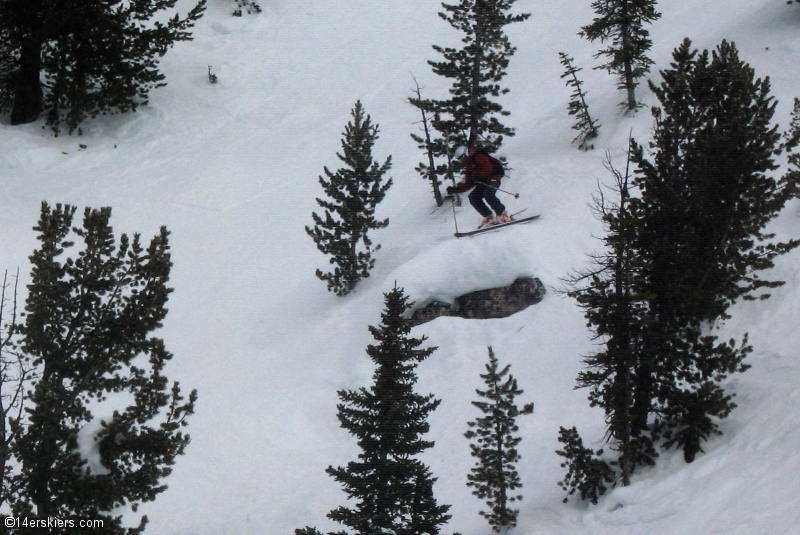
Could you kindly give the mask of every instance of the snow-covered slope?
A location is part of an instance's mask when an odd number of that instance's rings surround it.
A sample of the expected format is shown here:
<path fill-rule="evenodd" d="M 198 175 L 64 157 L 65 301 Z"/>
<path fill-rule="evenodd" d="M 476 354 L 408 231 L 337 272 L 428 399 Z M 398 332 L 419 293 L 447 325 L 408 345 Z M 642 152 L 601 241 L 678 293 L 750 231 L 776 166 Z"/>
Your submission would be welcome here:
<path fill-rule="evenodd" d="M 406 102 L 416 76 L 426 96 L 443 96 L 447 85 L 432 74 L 425 61 L 437 58 L 430 45 L 456 44 L 458 37 L 436 14 L 441 4 L 428 0 L 262 0 L 263 14 L 234 18 L 227 0 L 213 0 L 192 41 L 175 47 L 161 63 L 170 85 L 153 93 L 150 105 L 137 113 L 88 123 L 82 137 L 53 137 L 38 125 L 0 128 L 0 169 L 4 194 L 0 203 L 0 267 L 27 273 L 40 201 L 112 207 L 116 231 L 154 235 L 161 224 L 172 230 L 174 291 L 163 335 L 175 357 L 168 372 L 186 388 L 198 388 L 201 397 L 190 427 L 192 443 L 168 480 L 169 490 L 144 508 L 152 535 L 288 534 L 308 524 L 327 530 L 338 528 L 324 516 L 346 498 L 323 469 L 355 458 L 357 446 L 336 421 L 336 390 L 368 385 L 373 368 L 363 349 L 372 341 L 366 326 L 378 324 L 383 293 L 397 284 L 419 302 L 506 283 L 521 275 L 535 275 L 553 289 L 597 247 L 601 228 L 587 207 L 599 181 L 609 178 L 602 164 L 606 152 L 621 165 L 629 134 L 646 142 L 652 125 L 646 108 L 633 118 L 620 116 L 614 79 L 593 69 L 595 48 L 575 35 L 593 17 L 589 0 L 517 1 L 515 9 L 533 16 L 508 32 L 518 49 L 505 82 L 513 90 L 503 102 L 518 133 L 502 150 L 513 168 L 503 187 L 521 194 L 507 205 L 543 214 L 540 221 L 471 239 L 455 241 L 452 210 L 435 208 L 427 186 L 412 170 L 421 157 L 409 135 L 419 117 Z M 507 319 L 482 321 L 440 318 L 413 331 L 440 348 L 420 368 L 420 392 L 433 392 L 444 401 L 431 420 L 435 448 L 424 458 L 439 479 L 435 489 L 440 503 L 453 504 L 447 531 L 473 535 L 489 531 L 477 512 L 483 505 L 464 484 L 472 462 L 464 435 L 489 344 L 519 380 L 524 400 L 536 402 L 536 414 L 521 420 L 524 494 L 517 534 L 791 534 L 800 531 L 800 410 L 800 364 L 793 350 L 800 345 L 800 275 L 797 252 L 781 260 L 774 275 L 788 282 L 768 301 L 737 306 L 722 333 L 737 337 L 749 330 L 755 351 L 748 361 L 754 368 L 728 382 L 740 406 L 722 425 L 725 435 L 705 445 L 706 453 L 687 466 L 679 454 L 665 453 L 655 469 L 638 472 L 631 487 L 615 489 L 596 506 L 561 502 L 557 427 L 577 425 L 586 440 L 603 437 L 602 412 L 588 409 L 585 392 L 573 390 L 574 379 L 591 344 L 580 310 L 567 298 L 550 291 L 543 302 Z M 395 184 L 378 212 L 392 223 L 373 237 L 382 246 L 374 273 L 346 298 L 334 297 L 312 273 L 327 262 L 305 234 L 323 166 L 336 167 L 341 133 L 357 98 L 382 129 L 375 158 L 393 155 Z M 658 5 L 664 17 L 651 27 L 657 69 L 667 67 L 672 49 L 688 35 L 699 48 L 714 48 L 723 38 L 734 41 L 759 76 L 770 76 L 779 105 L 776 120 L 785 126 L 798 85 L 796 63 L 800 46 L 800 7 L 777 0 L 733 0 L 712 7 L 702 0 L 665 0 Z M 584 153 L 573 147 L 558 51 L 568 52 L 581 68 L 592 111 L 603 124 L 596 150 Z M 783 238 L 800 234 L 800 207 L 793 203 L 774 225 Z M 478 216 L 466 205 L 456 213 L 461 229 L 476 225 Z M 207 82 L 209 64 L 220 83 Z M 643 88 L 644 103 L 655 104 L 653 96 Z"/>

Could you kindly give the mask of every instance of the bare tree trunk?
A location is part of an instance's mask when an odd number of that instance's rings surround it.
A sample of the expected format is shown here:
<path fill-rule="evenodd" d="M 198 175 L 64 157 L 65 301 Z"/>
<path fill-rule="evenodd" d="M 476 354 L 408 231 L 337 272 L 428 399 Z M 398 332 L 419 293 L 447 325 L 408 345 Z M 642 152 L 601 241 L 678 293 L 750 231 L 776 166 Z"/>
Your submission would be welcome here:
<path fill-rule="evenodd" d="M 478 124 L 481 114 L 478 108 L 479 102 L 478 95 L 480 88 L 480 82 L 481 66 L 483 58 L 483 50 L 481 21 L 477 20 L 475 28 L 475 46 L 479 53 L 472 66 L 472 73 L 469 118 L 470 129 L 469 131 L 468 146 L 475 147 L 479 136 L 479 126 Z"/>
<path fill-rule="evenodd" d="M 57 457 L 58 447 L 54 435 L 45 433 L 35 447 L 35 455 L 30 457 L 35 459 L 35 465 L 30 468 L 28 485 L 31 499 L 36 508 L 36 515 L 40 518 L 47 518 L 52 515 L 51 496 L 49 485 L 52 475 L 53 467 Z M 58 419 L 47 416 L 45 421 L 40 420 L 32 423 L 38 426 L 45 424 L 50 430 L 58 425 Z"/>
<path fill-rule="evenodd" d="M 507 488 L 505 479 L 503 476 L 504 471 L 503 460 L 504 456 L 503 445 L 503 433 L 498 423 L 495 430 L 495 440 L 497 459 L 497 465 L 495 468 L 496 472 L 500 475 L 499 495 L 496 500 L 497 508 L 504 512 L 507 508 Z"/>
<path fill-rule="evenodd" d="M 11 450 L 13 442 L 18 435 L 24 411 L 23 399 L 30 372 L 26 367 L 21 356 L 15 349 L 13 337 L 15 328 L 17 324 L 17 295 L 18 273 L 15 277 L 13 295 L 11 299 L 7 298 L 6 291 L 9 287 L 7 273 L 3 277 L 2 289 L 0 293 L 0 327 L 4 329 L 0 341 L 0 478 L 2 485 L 0 492 L 0 507 L 4 506 L 9 500 L 11 492 L 7 474 L 11 457 Z M 10 301 L 10 320 L 6 314 L 6 303 Z M 6 533 L 4 524 L 2 533 Z"/>
<path fill-rule="evenodd" d="M 443 198 L 439 187 L 440 183 L 438 179 L 438 174 L 436 170 L 433 153 L 433 144 L 431 140 L 430 130 L 427 117 L 424 109 L 420 107 L 422 118 L 422 123 L 425 136 L 426 146 L 426 153 L 429 161 L 428 176 L 431 183 L 435 199 L 437 206 L 443 206 Z M 419 101 L 422 102 L 420 84 L 414 79 L 416 87 L 415 92 Z"/>
<path fill-rule="evenodd" d="M 625 21 L 621 29 L 622 39 L 622 45 L 623 53 L 627 56 L 624 62 L 624 68 L 625 86 L 627 93 L 627 107 L 630 112 L 637 108 L 637 104 L 635 96 L 635 81 L 633 77 L 630 49 L 630 37 L 631 25 L 627 19 L 628 15 L 628 3 L 626 2 L 623 8 L 623 12 L 622 16 Z"/>
<path fill-rule="evenodd" d="M 616 266 L 616 286 L 615 290 L 618 302 L 622 304 L 620 322 L 621 329 L 624 334 L 621 342 L 627 357 L 618 371 L 621 384 L 622 399 L 618 406 L 623 408 L 623 413 L 615 415 L 624 422 L 620 439 L 622 447 L 622 454 L 619 460 L 622 486 L 629 486 L 631 476 L 635 466 L 635 453 L 632 449 L 632 420 L 631 411 L 634 400 L 632 374 L 630 358 L 632 351 L 633 337 L 631 331 L 631 325 L 633 320 L 631 310 L 631 286 L 632 282 L 627 275 L 630 268 L 632 252 L 627 248 L 617 251 Z M 624 174 L 617 174 L 616 178 L 620 195 L 618 212 L 621 217 L 626 217 L 628 208 L 626 204 L 630 196 L 628 188 L 631 159 L 629 149 Z"/>

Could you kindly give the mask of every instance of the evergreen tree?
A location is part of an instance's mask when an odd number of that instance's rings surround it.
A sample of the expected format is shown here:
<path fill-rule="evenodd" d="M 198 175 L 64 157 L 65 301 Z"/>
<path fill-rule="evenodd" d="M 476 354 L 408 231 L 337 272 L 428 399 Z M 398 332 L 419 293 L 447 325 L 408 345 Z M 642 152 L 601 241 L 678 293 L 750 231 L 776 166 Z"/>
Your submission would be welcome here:
<path fill-rule="evenodd" d="M 337 157 L 348 166 L 333 173 L 325 166 L 324 170 L 327 180 L 320 175 L 319 181 L 329 200 L 315 199 L 325 211 L 324 218 L 312 212 L 315 228 L 306 227 L 306 231 L 313 239 L 320 251 L 331 256 L 328 263 L 337 265 L 333 272 L 325 273 L 318 269 L 315 275 L 328 283 L 328 290 L 342 296 L 352 291 L 359 280 L 368 276 L 375 263 L 372 253 L 380 249 L 380 245 L 374 246 L 367 233 L 371 230 L 385 228 L 389 223 L 388 219 L 381 221 L 375 219 L 375 209 L 383 199 L 392 182 L 390 177 L 384 184 L 383 177 L 391 166 L 391 156 L 381 165 L 373 161 L 372 148 L 378 137 L 378 125 L 372 126 L 370 115 L 366 115 L 359 100 L 351 112 L 353 120 L 346 125 L 342 145 L 342 154 L 337 153 Z M 359 243 L 364 245 L 359 251 Z"/>
<path fill-rule="evenodd" d="M 797 151 L 798 146 L 800 146 L 800 98 L 794 98 L 793 107 L 789 129 L 784 135 L 785 141 L 783 144 L 783 148 L 789 151 L 788 159 L 791 169 L 782 179 L 782 183 L 787 184 L 800 184 L 800 155 Z"/>
<path fill-rule="evenodd" d="M 647 73 L 653 62 L 647 55 L 652 45 L 645 25 L 660 18 L 661 14 L 655 10 L 656 0 L 596 0 L 591 4 L 598 17 L 589 25 L 583 27 L 578 34 L 592 42 L 599 40 L 602 43 L 609 42 L 609 46 L 597 53 L 594 57 L 607 56 L 608 62 L 598 67 L 619 76 L 618 89 L 626 91 L 628 101 L 623 105 L 629 110 L 635 110 L 638 106 L 635 96 L 635 89 L 638 85 L 638 80 Z"/>
<path fill-rule="evenodd" d="M 580 149 L 587 150 L 595 147 L 590 144 L 598 135 L 600 124 L 591 118 L 585 97 L 586 93 L 581 88 L 582 83 L 577 77 L 577 72 L 583 69 L 574 67 L 572 63 L 573 58 L 569 57 L 566 53 L 560 52 L 561 63 L 565 68 L 565 73 L 561 75 L 561 78 L 567 78 L 566 85 L 573 87 L 573 92 L 570 96 L 570 101 L 568 105 L 568 109 L 569 115 L 577 117 L 577 122 L 572 128 L 580 133 L 573 139 L 573 143 L 580 140 Z"/>
<path fill-rule="evenodd" d="M 515 527 L 518 511 L 510 508 L 511 503 L 522 499 L 522 495 L 513 495 L 512 491 L 523 486 L 514 465 L 522 458 L 516 449 L 522 438 L 514 434 L 518 432 L 516 416 L 533 413 L 533 403 L 527 404 L 521 409 L 516 406 L 515 398 L 524 391 L 518 388 L 516 379 L 509 374 L 510 364 L 499 370 L 499 362 L 489 346 L 489 362 L 486 366 L 486 374 L 480 374 L 487 387 L 486 391 L 476 390 L 477 395 L 486 400 L 471 402 L 486 415 L 468 423 L 469 428 L 464 437 L 474 441 L 470 446 L 472 456 L 478 458 L 468 477 L 467 486 L 474 488 L 473 495 L 485 500 L 491 512 L 480 511 L 480 515 L 485 517 L 495 532 Z"/>
<path fill-rule="evenodd" d="M 7 57 L 14 59 L 15 75 L 10 86 L 0 88 L 10 91 L 0 103 L 12 101 L 11 124 L 34 122 L 45 110 L 48 122 L 57 133 L 63 122 L 72 133 L 83 120 L 102 114 L 134 111 L 140 104 L 146 104 L 150 90 L 164 85 L 164 75 L 158 71 L 158 59 L 177 41 L 191 40 L 190 30 L 204 12 L 206 0 L 201 0 L 182 20 L 178 14 L 167 19 L 163 14 L 174 7 L 178 0 L 145 0 L 133 2 L 114 0 L 103 2 L 76 2 L 69 0 L 7 0 L 0 3 L 0 36 L 5 39 Z"/>
<path fill-rule="evenodd" d="M 567 497 L 563 498 L 565 504 L 570 496 L 580 491 L 581 500 L 587 500 L 596 505 L 599 499 L 608 489 L 607 485 L 614 483 L 615 475 L 613 470 L 606 461 L 601 458 L 603 450 L 595 451 L 585 447 L 575 427 L 568 429 L 560 427 L 558 440 L 564 445 L 564 449 L 556 452 L 560 456 L 566 458 L 561 468 L 568 468 L 568 472 L 564 479 L 557 484 L 567 492 Z"/>
<path fill-rule="evenodd" d="M 585 317 L 602 349 L 583 359 L 587 369 L 579 374 L 576 387 L 591 389 L 589 396 L 590 406 L 604 408 L 607 430 L 605 439 L 620 456 L 611 464 L 618 467 L 621 485 L 628 486 L 631 476 L 637 466 L 654 464 L 656 454 L 651 436 L 642 428 L 634 426 L 633 414 L 637 395 L 650 395 L 636 390 L 637 378 L 650 373 L 643 340 L 647 292 L 642 279 L 642 266 L 635 248 L 640 217 L 637 204 L 631 202 L 630 187 L 630 154 L 624 172 L 615 169 L 607 157 L 606 167 L 614 177 L 613 190 L 618 200 L 611 201 L 601 192 L 594 200 L 594 209 L 608 231 L 603 238 L 605 253 L 593 255 L 591 269 L 578 273 L 566 281 L 572 288 L 567 292 L 585 311 Z M 591 467 L 592 463 L 579 463 L 570 470 L 577 471 L 580 466 Z"/>
<path fill-rule="evenodd" d="M 435 141 L 437 157 L 444 157 L 454 147 L 459 145 L 482 146 L 493 153 L 501 146 L 504 136 L 514 136 L 514 130 L 499 121 L 510 114 L 495 100 L 502 95 L 508 93 L 509 89 L 501 87 L 500 82 L 504 77 L 511 57 L 515 51 L 504 31 L 505 25 L 526 20 L 530 14 L 513 15 L 508 12 L 517 0 L 462 0 L 457 4 L 442 3 L 444 10 L 439 16 L 462 34 L 463 48 L 433 46 L 434 50 L 443 56 L 443 61 L 428 61 L 434 73 L 453 80 L 448 100 L 423 100 L 419 98 L 409 98 L 412 105 L 424 110 L 435 118 L 431 124 L 442 136 Z"/>
<path fill-rule="evenodd" d="M 401 289 L 395 288 L 385 295 L 385 308 L 380 326 L 369 328 L 378 345 L 368 345 L 367 352 L 375 364 L 374 383 L 369 389 L 339 391 L 338 416 L 342 426 L 356 436 L 361 452 L 358 459 L 338 468 L 329 467 L 326 472 L 342 485 L 349 499 L 358 500 L 353 508 L 340 507 L 330 512 L 329 518 L 346 526 L 358 535 L 392 534 L 397 535 L 437 535 L 440 525 L 449 520 L 448 507 L 438 505 L 433 495 L 434 479 L 427 467 L 416 457 L 433 446 L 433 442 L 422 439 L 429 430 L 427 417 L 441 403 L 431 395 L 421 395 L 414 392 L 417 364 L 430 356 L 436 348 L 419 349 L 425 339 L 409 338 L 410 326 L 404 314 L 411 305 Z"/>
<path fill-rule="evenodd" d="M 712 418 L 724 418 L 735 406 L 718 384 L 729 373 L 744 371 L 743 359 L 750 350 L 746 338 L 737 348 L 735 342 L 719 343 L 707 332 L 706 323 L 726 319 L 729 306 L 738 299 L 768 298 L 762 290 L 778 287 L 783 282 L 760 279 L 758 272 L 772 267 L 774 258 L 800 245 L 798 239 L 778 244 L 764 228 L 798 192 L 797 177 L 771 178 L 767 173 L 776 169 L 774 158 L 779 150 L 777 127 L 770 125 L 776 104 L 769 94 L 769 80 L 754 79 L 754 70 L 739 59 L 735 45 L 723 41 L 714 53 L 692 51 L 688 38 L 674 53 L 671 68 L 662 72 L 662 85 L 650 84 L 662 107 L 654 110 L 656 121 L 650 161 L 640 146 L 633 144 L 633 158 L 638 166 L 636 185 L 642 191 L 638 202 L 641 219 L 637 246 L 649 295 L 648 348 L 653 371 L 643 376 L 637 388 L 651 393 L 640 396 L 634 425 L 644 428 L 650 413 L 657 410 L 659 417 L 654 428 L 663 432 L 668 444 L 678 443 L 689 462 L 700 449 L 700 443 L 718 430 Z M 659 406 L 647 405 L 645 399 L 658 399 Z"/>
<path fill-rule="evenodd" d="M 13 103 L 11 96 L 13 92 L 13 87 L 16 69 L 14 59 L 12 55 L 12 51 L 1 28 L 0 29 L 0 110 L 9 109 Z"/>
<path fill-rule="evenodd" d="M 724 41 L 710 57 L 707 50 L 698 55 L 687 38 L 673 54 L 671 69 L 661 72 L 664 80 L 660 86 L 651 85 L 662 106 L 654 110 L 656 125 L 651 149 L 653 161 L 646 159 L 640 146 L 633 152 L 639 168 L 637 184 L 641 190 L 645 213 L 643 241 L 653 258 L 653 280 L 671 315 L 700 320 L 725 319 L 728 306 L 740 297 L 748 298 L 762 288 L 776 288 L 784 283 L 761 280 L 756 272 L 773 267 L 773 259 L 800 244 L 800 240 L 772 244 L 773 234 L 763 233 L 764 229 L 790 199 L 798 195 L 798 183 L 788 178 L 777 180 L 766 174 L 778 168 L 774 161 L 781 135 L 771 123 L 776 103 L 770 95 L 769 79 L 754 79 L 754 70 L 739 59 L 735 45 Z M 669 291 L 656 276 L 680 275 Z M 671 239 L 683 239 L 686 244 L 669 247 Z"/>
<path fill-rule="evenodd" d="M 758 272 L 772 267 L 774 258 L 800 245 L 796 239 L 781 244 L 763 230 L 789 200 L 798 196 L 800 174 L 793 170 L 777 180 L 766 174 L 776 168 L 774 157 L 783 149 L 794 150 L 800 143 L 800 103 L 796 103 L 792 123 L 784 144 L 778 145 L 777 128 L 770 124 L 776 104 L 769 95 L 769 80 L 755 80 L 753 70 L 739 59 L 735 46 L 724 41 L 711 55 L 693 50 L 687 39 L 674 53 L 671 68 L 661 73 L 664 81 L 660 86 L 650 85 L 663 107 L 654 109 L 656 124 L 649 160 L 640 145 L 631 140 L 630 160 L 639 167 L 630 187 L 640 189 L 639 195 L 629 194 L 628 172 L 615 174 L 619 203 L 609 204 L 602 194 L 595 204 L 609 232 L 604 239 L 607 252 L 594 258 L 594 268 L 569 280 L 574 286 L 570 293 L 585 310 L 589 325 L 602 342 L 602 349 L 585 360 L 588 369 L 578 376 L 578 387 L 591 387 L 590 404 L 606 410 L 607 439 L 620 456 L 609 463 L 584 446 L 576 430 L 563 429 L 560 438 L 569 473 L 561 485 L 572 494 L 577 490 L 594 501 L 618 475 L 625 486 L 636 466 L 654 464 L 656 443 L 683 448 L 685 461 L 692 462 L 706 440 L 719 433 L 718 421 L 728 416 L 736 405 L 720 384 L 727 376 L 747 370 L 744 360 L 751 351 L 746 333 L 741 342 L 720 342 L 713 332 L 714 325 L 728 318 L 727 309 L 738 299 L 768 298 L 764 291 L 784 283 L 760 279 Z M 798 157 L 790 153 L 789 162 L 797 165 Z"/>
<path fill-rule="evenodd" d="M 171 289 L 167 286 L 171 265 L 167 230 L 163 228 L 145 250 L 137 234 L 131 240 L 123 234 L 117 243 L 109 223 L 110 209 L 85 210 L 82 228 L 71 228 L 75 207 L 43 204 L 37 230 L 40 246 L 31 256 L 32 270 L 24 324 L 19 326 L 20 345 L 27 367 L 35 369 L 36 377 L 25 404 L 26 416 L 11 451 L 21 466 L 12 483 L 15 493 L 10 502 L 14 516 L 44 519 L 77 517 L 104 520 L 104 527 L 91 533 L 134 535 L 142 532 L 148 519 L 144 516 L 137 527 L 123 527 L 120 507 L 128 506 L 135 511 L 141 502 L 151 501 L 167 488 L 162 481 L 190 440 L 182 430 L 194 408 L 195 390 L 185 400 L 177 383 L 170 384 L 162 369 L 171 357 L 162 340 L 150 334 L 161 325 L 167 311 L 165 305 Z M 94 439 L 102 467 L 91 466 L 78 450 L 78 433 L 98 415 L 108 414 L 110 407 L 116 407 L 111 416 L 103 419 Z M 83 242 L 76 256 L 64 258 L 65 251 L 74 246 L 71 235 Z"/>

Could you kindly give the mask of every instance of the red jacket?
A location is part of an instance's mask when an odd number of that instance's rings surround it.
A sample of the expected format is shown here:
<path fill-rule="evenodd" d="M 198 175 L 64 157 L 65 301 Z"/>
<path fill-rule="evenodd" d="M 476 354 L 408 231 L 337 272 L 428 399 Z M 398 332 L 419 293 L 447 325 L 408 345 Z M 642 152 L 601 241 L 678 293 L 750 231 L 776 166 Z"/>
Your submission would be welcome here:
<path fill-rule="evenodd" d="M 465 158 L 464 163 L 464 180 L 456 185 L 456 191 L 460 193 L 468 190 L 474 187 L 477 182 L 483 182 L 500 180 L 499 176 L 494 175 L 494 169 L 491 161 L 487 155 L 475 151 Z"/>

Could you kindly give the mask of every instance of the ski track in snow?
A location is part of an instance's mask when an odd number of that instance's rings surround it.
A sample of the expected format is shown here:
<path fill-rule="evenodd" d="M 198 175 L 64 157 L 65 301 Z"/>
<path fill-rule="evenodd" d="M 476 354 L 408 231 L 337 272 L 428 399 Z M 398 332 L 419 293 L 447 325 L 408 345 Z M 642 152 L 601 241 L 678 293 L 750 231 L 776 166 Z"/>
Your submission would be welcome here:
<path fill-rule="evenodd" d="M 788 282 L 767 301 L 738 304 L 721 334 L 737 338 L 750 332 L 752 369 L 727 382 L 739 406 L 722 425 L 723 435 L 707 443 L 695 462 L 686 466 L 679 451 L 663 453 L 656 468 L 637 473 L 631 487 L 614 489 L 594 507 L 579 502 L 561 503 L 557 427 L 576 425 L 588 444 L 603 437 L 602 412 L 587 408 L 586 393 L 572 388 L 591 343 L 580 309 L 556 291 L 562 278 L 586 265 L 587 254 L 597 250 L 602 229 L 588 207 L 598 184 L 611 181 L 602 164 L 607 150 L 614 165 L 623 168 L 628 135 L 646 144 L 652 124 L 648 109 L 656 100 L 643 83 L 638 92 L 646 106 L 633 118 L 620 115 L 615 80 L 595 67 L 595 47 L 575 35 L 593 16 L 589 0 L 517 1 L 514 12 L 532 12 L 531 19 L 508 29 L 517 51 L 504 83 L 512 92 L 502 99 L 517 133 L 502 149 L 513 169 L 502 185 L 521 198 L 501 197 L 510 209 L 544 214 L 538 221 L 463 240 L 454 240 L 453 212 L 447 206 L 435 211 L 428 185 L 413 170 L 421 155 L 408 135 L 418 127 L 416 111 L 407 104 L 416 76 L 426 97 L 443 97 L 448 84 L 431 73 L 426 61 L 439 59 L 430 45 L 457 45 L 459 36 L 437 15 L 438 1 L 263 0 L 261 15 L 231 18 L 232 2 L 212 2 L 191 43 L 179 43 L 161 62 L 169 85 L 152 93 L 150 105 L 135 113 L 86 123 L 83 137 L 53 137 L 38 124 L 0 128 L 0 165 L 5 193 L 0 223 L 3 269 L 20 269 L 24 288 L 40 201 L 112 207 L 115 231 L 154 236 L 161 224 L 170 228 L 174 263 L 170 312 L 161 334 L 175 357 L 167 372 L 186 389 L 197 388 L 201 397 L 190 423 L 191 444 L 166 482 L 170 489 L 140 510 L 150 517 L 151 535 L 285 535 L 309 524 L 325 531 L 340 529 L 324 515 L 347 500 L 324 470 L 345 463 L 359 454 L 354 439 L 337 425 L 336 390 L 369 385 L 373 368 L 363 349 L 372 341 L 366 326 L 379 324 L 383 293 L 397 283 L 418 303 L 508 283 L 523 275 L 538 276 L 550 290 L 543 302 L 504 320 L 441 318 L 412 331 L 440 348 L 419 367 L 419 392 L 432 392 L 444 401 L 430 419 L 436 447 L 423 456 L 438 479 L 435 489 L 439 502 L 452 505 L 453 518 L 442 532 L 476 535 L 490 531 L 478 513 L 484 506 L 464 484 L 472 462 L 464 433 L 490 344 L 519 381 L 523 402 L 536 402 L 535 415 L 520 418 L 523 492 L 517 533 L 551 535 L 678 535 L 795 534 L 800 528 L 800 453 L 800 367 L 797 360 L 800 281 L 797 252 L 779 260 L 773 276 Z M 394 185 L 377 212 L 392 223 L 372 236 L 382 246 L 374 272 L 349 296 L 337 299 L 313 273 L 328 265 L 304 231 L 321 190 L 316 180 L 325 167 L 338 169 L 341 133 L 357 98 L 382 130 L 373 154 L 380 162 L 392 154 Z M 685 36 L 699 48 L 713 48 L 724 38 L 734 41 L 759 77 L 770 76 L 779 105 L 775 120 L 785 128 L 797 89 L 796 60 L 800 45 L 800 7 L 775 0 L 732 0 L 712 10 L 701 0 L 671 0 L 658 6 L 664 17 L 651 26 L 655 80 Z M 603 123 L 595 151 L 581 152 L 574 146 L 559 50 L 573 56 L 593 114 Z M 773 225 L 782 238 L 798 235 L 800 206 L 795 202 Z M 466 204 L 456 211 L 460 230 L 476 227 L 480 217 Z M 209 64 L 220 83 L 207 82 Z"/>

